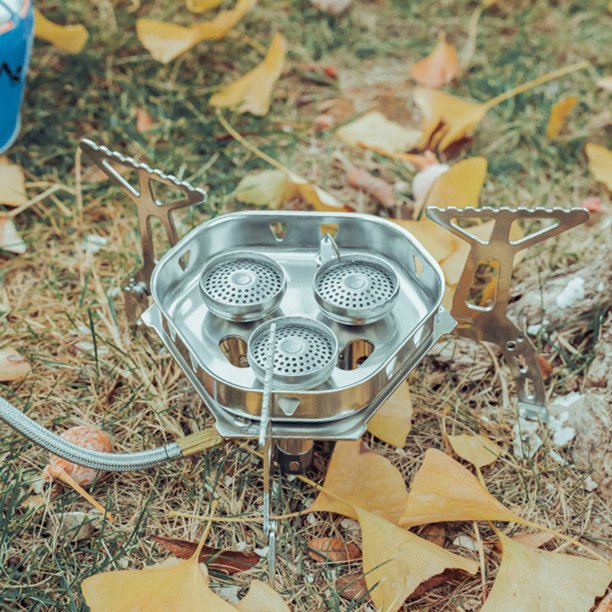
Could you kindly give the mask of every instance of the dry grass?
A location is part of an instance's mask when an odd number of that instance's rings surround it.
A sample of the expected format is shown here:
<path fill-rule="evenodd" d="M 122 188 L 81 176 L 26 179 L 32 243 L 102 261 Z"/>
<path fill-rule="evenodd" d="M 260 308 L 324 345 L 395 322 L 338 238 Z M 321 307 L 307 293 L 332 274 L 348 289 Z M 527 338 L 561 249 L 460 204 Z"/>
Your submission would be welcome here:
<path fill-rule="evenodd" d="M 65 57 L 41 44 L 35 48 L 22 136 L 10 155 L 28 171 L 30 196 L 57 184 L 63 188 L 17 218 L 30 250 L 17 258 L 0 253 L 0 303 L 4 294 L 11 310 L 0 318 L 0 346 L 13 346 L 28 357 L 34 368 L 27 381 L 0 389 L 39 422 L 55 431 L 89 422 L 108 430 L 118 451 L 145 448 L 213 424 L 189 383 L 152 335 L 130 335 L 117 291 L 137 265 L 139 246 L 132 207 L 110 186 L 85 182 L 82 209 L 78 207 L 73 173 L 75 145 L 84 134 L 210 190 L 209 209 L 183 218 L 184 228 L 236 205 L 228 196 L 245 172 L 265 165 L 226 136 L 205 103 L 210 92 L 220 81 L 253 65 L 261 57 L 240 34 L 212 46 L 203 45 L 166 68 L 151 61 L 134 37 L 132 3 L 99 3 L 42 3 L 51 18 L 92 23 L 91 45 L 80 57 Z M 91 537 L 78 542 L 52 537 L 47 521 L 62 512 L 87 508 L 71 490 L 39 485 L 47 454 L 6 431 L 0 440 L 0 603 L 5 610 L 83 610 L 79 585 L 86 576 L 103 570 L 154 563 L 166 556 L 147 537 L 153 534 L 194 540 L 203 529 L 200 522 L 168 515 L 170 510 L 204 514 L 212 498 L 220 499 L 220 515 L 252 514 L 262 508 L 260 462 L 231 442 L 202 456 L 144 473 L 108 476 L 92 489 L 114 514 L 115 524 L 99 524 Z M 579 203 L 586 195 L 606 195 L 589 177 L 583 152 L 584 141 L 601 142 L 610 116 L 592 78 L 602 71 L 600 57 L 608 20 L 605 2 L 587 3 L 502 2 L 483 17 L 471 70 L 452 91 L 483 101 L 523 81 L 578 59 L 590 59 L 595 67 L 502 105 L 489 115 L 463 156 L 483 154 L 490 163 L 483 204 L 567 205 Z M 237 30 L 264 44 L 275 27 L 287 36 L 293 65 L 318 61 L 338 67 L 342 87 L 363 106 L 378 87 L 408 98 L 407 65 L 427 51 L 442 27 L 459 47 L 465 43 L 468 18 L 476 3 L 360 2 L 346 18 L 335 20 L 296 0 L 259 6 Z M 481 431 L 508 448 L 515 412 L 501 395 L 500 378 L 510 378 L 504 366 L 495 367 L 487 355 L 473 366 L 442 368 L 429 357 L 410 379 L 416 414 L 408 445 L 398 452 L 370 438 L 367 442 L 396 465 L 410 482 L 426 448 L 442 446 L 441 420 L 449 431 Z M 389 215 L 345 186 L 342 168 L 333 159 L 339 143 L 309 130 L 319 102 L 343 94 L 336 86 L 313 83 L 294 67 L 279 84 L 272 114 L 264 119 L 233 117 L 231 122 L 261 149 L 366 211 Z M 533 462 L 520 461 L 508 453 L 483 473 L 492 494 L 525 517 L 593 542 L 592 525 L 609 521 L 610 511 L 602 497 L 583 488 L 584 472 L 551 461 L 548 440 Z M 360 564 L 331 565 L 314 562 L 305 552 L 310 538 L 335 535 L 359 543 L 359 535 L 339 517 L 320 515 L 284 521 L 280 527 L 277 588 L 296 610 L 367 610 L 367 604 L 351 604 L 339 596 L 334 583 L 338 575 L 360 571 Z M 519 277 L 560 268 L 597 250 L 593 234 L 586 227 L 559 242 L 542 245 L 520 266 Z M 483 602 L 480 577 L 452 581 L 405 605 L 407 610 L 473 610 Z M 216 523 L 209 543 L 220 547 L 263 546 L 261 523 Z M 551 104 L 567 92 L 581 96 L 568 133 L 552 144 L 542 135 Z M 280 477 L 276 490 L 276 513 L 306 509 L 315 492 L 299 481 Z M 345 155 L 392 181 L 409 181 L 413 172 L 365 152 L 344 151 Z M 562 362 L 549 390 L 554 394 L 579 388 L 583 369 Z M 567 330 L 567 340 L 588 355 L 597 336 L 591 328 L 575 325 Z M 253 577 L 265 578 L 265 563 L 231 578 L 215 577 L 213 585 L 245 587 Z M 184 11 L 157 2 L 137 9 L 138 14 L 189 20 Z M 135 132 L 134 108 L 146 108 L 159 122 L 150 133 Z M 318 444 L 312 478 L 322 480 L 333 447 Z M 89 233 L 107 237 L 108 245 L 94 255 L 85 253 L 83 242 Z M 447 524 L 447 546 L 460 533 L 474 535 L 472 524 Z M 486 584 L 489 589 L 500 557 L 488 554 Z M 79 350 L 82 342 L 96 343 L 97 353 Z M 492 533 L 481 524 L 480 532 L 485 541 Z M 575 244 L 591 240 L 593 245 L 579 250 Z"/>

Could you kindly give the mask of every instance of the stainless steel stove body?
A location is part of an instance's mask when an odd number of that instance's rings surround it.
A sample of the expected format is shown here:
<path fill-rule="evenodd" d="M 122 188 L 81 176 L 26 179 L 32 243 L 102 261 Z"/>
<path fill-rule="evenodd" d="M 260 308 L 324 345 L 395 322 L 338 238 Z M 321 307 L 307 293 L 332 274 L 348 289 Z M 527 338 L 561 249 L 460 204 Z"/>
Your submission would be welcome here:
<path fill-rule="evenodd" d="M 175 245 L 156 264 L 150 280 L 151 305 L 141 319 L 155 330 L 215 417 L 217 430 L 224 437 L 256 438 L 259 434 L 264 390 L 265 354 L 262 341 L 270 321 L 276 321 L 277 335 L 269 408 L 271 432 L 273 439 L 357 439 L 364 431 L 368 420 L 442 335 L 451 331 L 456 323 L 441 306 L 445 280 L 437 263 L 411 235 L 396 224 L 372 216 L 348 213 L 265 212 L 230 213 L 199 225 Z M 228 301 L 226 313 L 220 310 L 219 301 Z M 247 311 L 246 316 L 235 310 L 241 304 Z M 278 237 L 278 228 L 283 227 L 283 238 Z M 330 238 L 330 227 L 335 231 L 335 239 Z"/>

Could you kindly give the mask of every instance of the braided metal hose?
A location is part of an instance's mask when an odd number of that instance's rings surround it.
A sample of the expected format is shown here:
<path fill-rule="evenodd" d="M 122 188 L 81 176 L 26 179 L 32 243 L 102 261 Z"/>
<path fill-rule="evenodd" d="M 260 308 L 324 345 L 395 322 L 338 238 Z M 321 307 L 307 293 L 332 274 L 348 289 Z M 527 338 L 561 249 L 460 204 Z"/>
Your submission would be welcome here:
<path fill-rule="evenodd" d="M 138 471 L 162 464 L 183 457 L 183 452 L 179 444 L 175 442 L 153 449 L 139 452 L 127 453 L 108 453 L 91 450 L 72 443 L 49 431 L 34 421 L 6 400 L 0 396 L 0 419 L 33 442 L 54 454 L 71 462 L 91 468 L 106 471 Z"/>

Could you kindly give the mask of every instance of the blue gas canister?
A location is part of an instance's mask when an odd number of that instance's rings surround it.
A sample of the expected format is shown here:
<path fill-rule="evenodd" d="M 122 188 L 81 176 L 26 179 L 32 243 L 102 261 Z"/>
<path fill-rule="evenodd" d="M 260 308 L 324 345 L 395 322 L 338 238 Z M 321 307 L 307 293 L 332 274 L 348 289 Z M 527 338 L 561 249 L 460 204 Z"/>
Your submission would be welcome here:
<path fill-rule="evenodd" d="M 0 0 L 0 153 L 6 150 L 13 142 L 19 133 L 21 123 L 20 118 L 20 110 L 24 94 L 25 85 L 33 38 L 33 9 L 31 0 Z"/>

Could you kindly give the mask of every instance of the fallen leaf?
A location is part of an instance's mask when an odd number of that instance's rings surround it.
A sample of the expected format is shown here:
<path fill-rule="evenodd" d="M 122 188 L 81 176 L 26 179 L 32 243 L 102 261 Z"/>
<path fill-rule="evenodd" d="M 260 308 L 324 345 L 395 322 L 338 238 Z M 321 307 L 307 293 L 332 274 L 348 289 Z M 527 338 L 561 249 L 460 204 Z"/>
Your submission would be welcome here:
<path fill-rule="evenodd" d="M 446 93 L 427 88 L 416 88 L 413 99 L 423 115 L 421 140 L 419 146 L 444 150 L 451 144 L 467 136 L 482 120 L 488 111 L 505 101 L 545 83 L 554 80 L 578 70 L 587 68 L 590 64 L 584 61 L 557 69 L 505 92 L 483 103 L 456 97 Z"/>
<path fill-rule="evenodd" d="M 113 448 L 110 437 L 103 431 L 96 427 L 85 425 L 70 428 L 61 434 L 62 439 L 82 447 L 99 452 L 112 452 Z M 90 485 L 98 478 L 101 472 L 95 469 L 82 466 L 50 453 L 49 459 L 49 463 L 43 471 L 43 479 L 48 480 L 54 479 L 56 472 L 61 471 L 65 472 L 69 476 L 79 485 L 83 487 Z"/>
<path fill-rule="evenodd" d="M 427 449 L 423 463 L 413 479 L 404 513 L 399 522 L 400 525 L 409 526 L 449 521 L 480 520 L 502 521 L 524 523 L 525 521 L 494 498 L 471 472 L 443 452 L 435 449 Z"/>
<path fill-rule="evenodd" d="M 436 89 L 450 82 L 456 77 L 458 70 L 458 60 L 457 53 L 454 47 L 446 42 L 446 38 L 444 33 L 440 33 L 437 45 L 430 55 L 413 65 L 410 70 L 410 77 L 420 85 Z"/>
<path fill-rule="evenodd" d="M 414 175 L 412 182 L 412 194 L 416 204 L 416 209 L 421 210 L 428 194 L 439 177 L 450 170 L 449 164 L 433 163 L 425 166 Z"/>
<path fill-rule="evenodd" d="M 423 206 L 434 206 L 443 207 L 452 206 L 458 208 L 462 208 L 470 206 L 477 207 L 480 194 L 487 174 L 487 160 L 483 157 L 474 157 L 460 161 L 438 176 L 424 199 Z M 422 207 L 415 209 L 415 218 Z"/>
<path fill-rule="evenodd" d="M 258 580 L 254 580 L 250 583 L 248 592 L 245 597 L 234 607 L 241 612 L 290 612 L 289 608 L 280 595 L 268 585 Z M 216 612 L 216 609 L 211 609 L 211 612 Z"/>
<path fill-rule="evenodd" d="M 355 189 L 363 192 L 372 197 L 382 205 L 387 208 L 393 208 L 395 205 L 394 188 L 391 184 L 379 177 L 375 177 L 366 170 L 351 163 L 347 169 L 346 178 L 347 185 Z"/>
<path fill-rule="evenodd" d="M 274 209 L 280 208 L 282 204 L 291 199 L 295 196 L 295 191 L 287 173 L 276 169 L 270 169 L 247 175 L 241 179 L 233 194 L 238 201 L 258 206 L 263 206 Z"/>
<path fill-rule="evenodd" d="M 335 537 L 324 537 L 310 540 L 308 544 L 308 553 L 315 561 L 332 563 L 345 562 L 362 558 L 362 552 L 358 545 L 351 542 L 345 542 L 339 538 Z"/>
<path fill-rule="evenodd" d="M 571 95 L 560 100 L 553 105 L 551 109 L 550 115 L 546 129 L 546 136 L 550 139 L 556 138 L 559 134 L 568 116 L 578 101 L 578 96 Z"/>
<path fill-rule="evenodd" d="M 27 202 L 28 200 L 25 190 L 23 171 L 18 165 L 10 163 L 6 156 L 0 156 L 0 204 L 5 204 L 11 206 L 20 206 Z"/>
<path fill-rule="evenodd" d="M 84 47 L 88 38 L 88 31 L 82 24 L 63 26 L 52 22 L 45 17 L 38 9 L 34 9 L 34 29 L 35 37 L 50 43 L 57 48 L 63 51 L 73 54 L 79 53 Z"/>
<path fill-rule="evenodd" d="M 612 590 L 600 601 L 597 607 L 593 612 L 612 612 Z"/>
<path fill-rule="evenodd" d="M 82 583 L 81 588 L 86 602 L 92 612 L 133 612 L 137 610 L 149 612 L 165 612 L 169 610 L 233 612 L 237 609 L 212 592 L 208 585 L 208 572 L 205 565 L 198 563 L 196 553 L 190 559 L 179 561 L 170 565 L 139 570 L 123 570 L 100 573 L 89 577 Z"/>
<path fill-rule="evenodd" d="M 187 27 L 152 19 L 144 18 L 136 20 L 136 32 L 138 38 L 154 59 L 163 63 L 168 63 L 200 42 L 207 40 L 217 40 L 223 38 L 245 15 L 254 5 L 257 0 L 238 0 L 233 9 L 219 12 L 214 19 Z"/>
<path fill-rule="evenodd" d="M 276 32 L 263 62 L 232 83 L 224 87 L 210 98 L 210 105 L 217 107 L 225 107 L 235 109 L 241 113 L 249 112 L 257 116 L 265 116 L 269 110 L 274 85 L 282 73 L 287 47 L 286 41 L 281 34 Z"/>
<path fill-rule="evenodd" d="M 535 533 L 531 533 L 519 534 L 512 537 L 514 541 L 529 547 L 538 548 L 551 541 L 555 537 L 553 533 L 547 532 L 537 532 Z M 501 551 L 501 544 L 500 549 Z"/>
<path fill-rule="evenodd" d="M 344 142 L 352 146 L 357 146 L 361 143 L 367 146 L 378 147 L 394 152 L 405 151 L 411 149 L 419 142 L 420 134 L 418 130 L 405 127 L 388 119 L 381 113 L 377 111 L 372 111 L 336 130 L 335 135 Z"/>
<path fill-rule="evenodd" d="M 185 2 L 186 8 L 190 11 L 194 13 L 200 13 L 208 11 L 218 7 L 218 6 L 222 4 L 224 0 L 186 0 Z"/>
<path fill-rule="evenodd" d="M 545 355 L 539 354 L 536 356 L 536 360 L 544 381 L 547 381 L 550 377 L 553 371 L 553 368 L 548 359 Z"/>
<path fill-rule="evenodd" d="M 443 548 L 446 540 L 446 530 L 443 525 L 436 523 L 426 525 L 419 530 L 418 535 L 428 541 Z"/>
<path fill-rule="evenodd" d="M 4 250 L 16 254 L 22 254 L 26 252 L 27 248 L 25 243 L 20 236 L 12 219 L 7 217 L 0 217 L 0 251 Z"/>
<path fill-rule="evenodd" d="M 393 522 L 397 522 L 405 508 L 408 496 L 403 478 L 399 471 L 385 458 L 368 449 L 361 441 L 338 441 L 331 459 L 323 486 L 324 490 L 320 492 L 310 508 L 311 510 L 335 512 L 353 519 L 358 518 L 354 506 L 358 506 L 383 517 Z M 333 496 L 340 497 L 342 501 Z"/>
<path fill-rule="evenodd" d="M 402 383 L 394 393 L 383 404 L 370 420 L 367 426 L 369 432 L 381 440 L 398 448 L 404 447 L 412 425 L 413 407 L 408 385 L 407 383 Z"/>
<path fill-rule="evenodd" d="M 31 366 L 27 359 L 21 355 L 15 350 L 10 348 L 0 349 L 0 382 L 12 382 L 24 379 L 31 372 Z"/>
<path fill-rule="evenodd" d="M 392 612 L 399 610 L 405 600 L 421 583 L 451 567 L 461 569 L 471 574 L 475 573 L 479 567 L 477 563 L 454 554 L 427 541 L 379 516 L 356 507 L 357 516 L 362 530 L 363 554 L 363 567 L 366 583 L 370 591 L 370 595 L 377 609 Z"/>
<path fill-rule="evenodd" d="M 600 145 L 589 142 L 586 146 L 586 151 L 589 162 L 589 167 L 592 174 L 597 181 L 603 183 L 609 191 L 612 191 L 612 151 Z"/>
<path fill-rule="evenodd" d="M 136 118 L 136 128 L 137 132 L 142 133 L 147 132 L 155 126 L 156 122 L 154 118 L 145 110 L 141 108 L 136 108 L 135 116 Z"/>
<path fill-rule="evenodd" d="M 608 75 L 610 76 L 603 77 L 597 80 L 596 82 L 598 86 L 608 91 L 612 91 L 612 75 Z"/>
<path fill-rule="evenodd" d="M 327 12 L 333 15 L 338 15 L 345 11 L 351 4 L 353 0 L 310 0 L 311 4 L 320 10 Z"/>
<path fill-rule="evenodd" d="M 366 584 L 364 576 L 360 573 L 353 573 L 339 576 L 335 583 L 336 592 L 342 597 L 350 601 L 355 600 L 365 601 L 369 600 L 368 588 Z"/>
<path fill-rule="evenodd" d="M 449 435 L 448 439 L 454 451 L 458 456 L 472 464 L 479 469 L 494 462 L 503 453 L 503 449 L 486 437 L 481 435 L 476 435 L 462 434 L 460 435 Z"/>
<path fill-rule="evenodd" d="M 606 563 L 585 558 L 539 550 L 520 543 L 498 532 L 503 551 L 501 563 L 494 584 L 481 612 L 514 612 L 518 610 L 543 611 L 571 610 L 573 612 L 589 612 L 596 597 L 604 594 L 609 583 L 612 579 L 612 571 Z"/>
<path fill-rule="evenodd" d="M 243 177 L 233 193 L 237 200 L 241 202 L 274 209 L 280 208 L 285 204 L 296 198 L 301 199 L 318 211 L 336 211 L 341 210 L 348 211 L 353 210 L 342 205 L 335 197 L 290 171 L 284 171 L 276 169 L 260 171 Z"/>
<path fill-rule="evenodd" d="M 216 549 L 202 544 L 198 559 L 198 562 L 206 563 L 208 567 L 231 575 L 242 571 L 246 571 L 257 565 L 262 558 L 254 552 L 246 552 Z M 177 539 L 167 538 L 159 536 L 152 536 L 152 538 L 157 544 L 177 557 L 182 559 L 186 559 L 190 558 L 198 547 L 198 543 Z"/>
<path fill-rule="evenodd" d="M 422 245 L 439 263 L 444 261 L 454 253 L 459 247 L 461 241 L 455 236 L 427 218 L 419 220 L 404 220 L 394 219 L 395 222 L 413 235 Z"/>
<path fill-rule="evenodd" d="M 452 143 L 468 135 L 483 119 L 488 109 L 486 105 L 453 96 L 433 89 L 417 88 L 414 94 L 414 101 L 421 111 L 423 116 L 420 146 L 444 150 Z"/>

